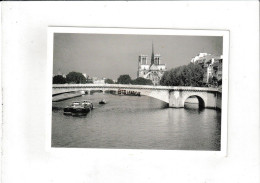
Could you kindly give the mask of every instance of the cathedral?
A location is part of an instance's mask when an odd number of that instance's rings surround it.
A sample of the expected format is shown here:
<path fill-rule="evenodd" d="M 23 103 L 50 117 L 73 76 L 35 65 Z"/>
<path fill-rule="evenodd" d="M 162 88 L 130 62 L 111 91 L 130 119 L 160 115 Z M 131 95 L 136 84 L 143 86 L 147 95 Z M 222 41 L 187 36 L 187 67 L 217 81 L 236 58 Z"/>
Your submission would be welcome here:
<path fill-rule="evenodd" d="M 154 51 L 153 46 L 152 44 L 152 49 L 151 62 L 152 63 L 148 64 L 148 56 L 146 55 L 140 55 L 139 57 L 138 64 L 138 68 L 137 77 L 141 77 L 146 79 L 150 79 L 153 83 L 155 85 L 159 85 L 160 81 L 161 78 L 166 70 L 166 64 L 161 64 L 161 58 L 160 54 L 154 54 Z"/>

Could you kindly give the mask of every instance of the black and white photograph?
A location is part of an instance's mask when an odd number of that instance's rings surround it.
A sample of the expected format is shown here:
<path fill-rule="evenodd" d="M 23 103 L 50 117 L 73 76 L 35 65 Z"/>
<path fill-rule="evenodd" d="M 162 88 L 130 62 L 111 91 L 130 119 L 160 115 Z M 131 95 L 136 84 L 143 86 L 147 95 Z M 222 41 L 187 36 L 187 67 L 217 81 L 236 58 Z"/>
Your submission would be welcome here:
<path fill-rule="evenodd" d="M 2 1 L 0 10 L 1 18 L 0 80 L 1 90 L 0 136 L 1 140 L 0 179 L 3 183 L 157 183 L 260 183 L 259 102 L 259 1 L 236 1 L 96 1 L 42 1 L 38 2 Z"/>
<path fill-rule="evenodd" d="M 221 151 L 222 141 L 221 137 L 225 122 L 222 117 L 223 93 L 228 88 L 222 87 L 222 82 L 227 82 L 227 78 L 223 70 L 228 60 L 224 58 L 224 33 L 228 35 L 228 31 L 212 31 L 180 30 L 168 30 L 122 29 L 98 29 L 96 33 L 94 28 L 83 29 L 79 32 L 51 32 L 53 37 L 52 48 L 53 63 L 52 84 L 52 111 L 51 134 L 51 148 L 98 148 L 121 149 L 147 149 Z"/>

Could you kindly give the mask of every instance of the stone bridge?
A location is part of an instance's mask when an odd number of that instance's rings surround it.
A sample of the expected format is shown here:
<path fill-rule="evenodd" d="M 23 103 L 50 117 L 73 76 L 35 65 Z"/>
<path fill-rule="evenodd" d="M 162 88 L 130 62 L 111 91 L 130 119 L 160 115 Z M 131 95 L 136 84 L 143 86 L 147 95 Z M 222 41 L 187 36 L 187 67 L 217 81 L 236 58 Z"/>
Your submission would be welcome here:
<path fill-rule="evenodd" d="M 169 107 L 178 108 L 183 108 L 186 100 L 191 97 L 196 97 L 199 102 L 199 106 L 205 108 L 217 108 L 221 109 L 221 93 L 215 88 L 192 87 L 174 86 L 161 86 L 139 85 L 134 85 L 112 84 L 53 84 L 52 95 L 53 96 L 65 93 L 75 92 L 82 91 L 90 93 L 91 91 L 98 90 L 105 92 L 106 91 L 113 91 L 117 92 L 118 90 L 122 90 L 138 92 L 143 95 L 155 98 L 165 102 L 169 104 Z"/>

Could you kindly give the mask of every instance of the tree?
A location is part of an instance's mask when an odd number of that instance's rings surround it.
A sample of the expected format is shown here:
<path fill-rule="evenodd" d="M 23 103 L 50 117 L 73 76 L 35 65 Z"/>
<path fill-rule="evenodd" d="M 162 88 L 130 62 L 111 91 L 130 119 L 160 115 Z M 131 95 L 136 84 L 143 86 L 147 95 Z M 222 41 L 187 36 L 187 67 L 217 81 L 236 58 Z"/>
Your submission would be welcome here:
<path fill-rule="evenodd" d="M 87 75 L 86 82 L 87 83 L 93 84 L 93 80 L 88 76 Z"/>
<path fill-rule="evenodd" d="M 222 86 L 222 80 L 221 78 L 218 82 L 218 86 Z"/>
<path fill-rule="evenodd" d="M 136 78 L 138 79 L 132 80 L 132 84 L 137 85 L 153 85 L 152 81 L 151 80 L 140 77 Z"/>
<path fill-rule="evenodd" d="M 218 86 L 218 81 L 216 77 L 215 76 L 211 76 L 213 77 L 209 78 L 209 84 L 212 86 Z M 221 82 L 222 82 L 222 81 L 221 80 Z"/>
<path fill-rule="evenodd" d="M 86 83 L 93 84 L 93 80 L 91 79 L 86 79 Z"/>
<path fill-rule="evenodd" d="M 130 76 L 128 75 L 120 75 L 117 81 L 118 81 L 118 84 L 130 84 L 131 82 L 132 81 Z"/>
<path fill-rule="evenodd" d="M 61 75 L 57 75 L 53 77 L 53 84 L 62 84 L 66 83 L 66 79 Z"/>
<path fill-rule="evenodd" d="M 70 72 L 70 73 L 66 75 L 66 79 L 68 83 L 82 84 L 86 83 L 86 79 L 82 73 L 76 72 Z"/>
<path fill-rule="evenodd" d="M 190 64 L 188 66 L 190 69 L 191 76 L 190 74 L 191 81 L 190 86 L 200 87 L 203 86 L 203 78 L 204 72 L 203 68 L 200 65 Z"/>
<path fill-rule="evenodd" d="M 188 65 L 181 66 L 170 70 L 165 72 L 160 81 L 161 86 L 162 85 L 169 86 L 188 86 L 201 87 L 203 84 L 203 76 L 204 72 L 201 66 L 199 65 L 192 64 L 188 64 Z"/>
<path fill-rule="evenodd" d="M 114 84 L 114 81 L 111 79 L 105 79 L 105 83 L 110 84 Z"/>

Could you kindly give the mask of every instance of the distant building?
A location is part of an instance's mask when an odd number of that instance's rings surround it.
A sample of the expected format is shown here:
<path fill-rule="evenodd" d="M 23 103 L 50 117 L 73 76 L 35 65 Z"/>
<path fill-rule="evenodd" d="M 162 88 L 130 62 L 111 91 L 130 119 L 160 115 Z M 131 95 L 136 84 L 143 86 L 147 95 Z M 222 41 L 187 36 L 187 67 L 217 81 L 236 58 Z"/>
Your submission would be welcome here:
<path fill-rule="evenodd" d="M 209 83 L 210 79 L 212 79 L 214 76 L 218 81 L 222 79 L 222 68 L 223 56 L 217 56 L 206 53 L 200 53 L 200 54 L 191 59 L 191 63 L 196 64 L 197 64 L 201 65 L 205 72 L 204 71 L 204 75 L 203 82 L 205 83 Z"/>
<path fill-rule="evenodd" d="M 105 80 L 106 78 L 99 79 L 98 77 L 92 77 L 92 80 L 93 84 L 105 84 Z"/>
<path fill-rule="evenodd" d="M 198 55 L 191 59 L 191 63 L 197 64 L 201 64 L 205 62 L 207 60 L 213 57 L 211 56 L 213 55 L 206 53 L 199 53 Z"/>
<path fill-rule="evenodd" d="M 150 79 L 153 83 L 155 85 L 159 85 L 161 79 L 163 75 L 166 70 L 166 64 L 161 64 L 161 58 L 160 54 L 154 54 L 154 51 L 153 46 L 152 44 L 152 49 L 151 62 L 152 63 L 148 64 L 148 56 L 146 55 L 140 55 L 138 61 L 138 68 L 137 77 L 141 77 L 146 79 Z"/>

